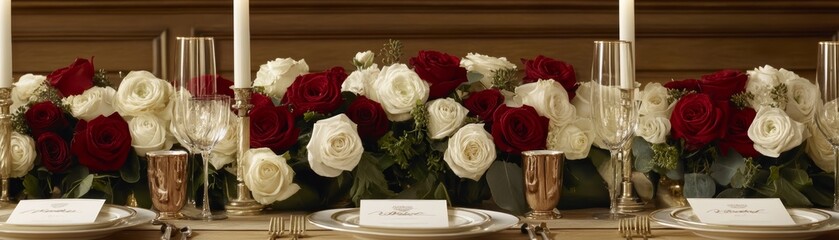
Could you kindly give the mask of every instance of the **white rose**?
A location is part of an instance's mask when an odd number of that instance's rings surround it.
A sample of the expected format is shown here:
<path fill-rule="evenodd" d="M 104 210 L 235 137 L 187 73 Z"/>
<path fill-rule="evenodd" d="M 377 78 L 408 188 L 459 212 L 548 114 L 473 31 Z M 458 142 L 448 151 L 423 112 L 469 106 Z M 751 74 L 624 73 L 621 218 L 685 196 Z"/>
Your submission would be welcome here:
<path fill-rule="evenodd" d="M 168 123 L 153 115 L 142 115 L 131 118 L 128 122 L 130 133 L 132 139 L 131 144 L 139 156 L 144 156 L 148 152 L 160 150 L 167 150 L 171 148 L 174 143 L 167 132 Z"/>
<path fill-rule="evenodd" d="M 380 72 L 380 70 L 376 64 L 372 64 L 370 67 L 360 70 L 353 71 L 345 80 L 342 84 L 341 89 L 342 92 L 352 92 L 356 94 L 361 96 L 366 95 L 365 86 L 371 85 L 369 84 L 376 79 Z"/>
<path fill-rule="evenodd" d="M 36 160 L 36 152 L 35 143 L 33 139 L 27 135 L 23 135 L 13 131 L 11 137 L 10 148 L 11 146 L 12 169 L 9 177 L 14 178 L 24 177 L 29 171 L 33 169 L 35 158 Z"/>
<path fill-rule="evenodd" d="M 429 85 L 404 64 L 395 64 L 390 66 L 385 66 L 372 83 L 364 88 L 367 90 L 367 95 L 370 99 L 380 103 L 387 114 L 389 120 L 394 121 L 404 121 L 411 118 L 410 112 L 417 103 L 425 103 L 429 95 Z"/>
<path fill-rule="evenodd" d="M 85 90 L 82 94 L 78 95 L 69 96 L 63 99 L 63 102 L 69 106 L 71 111 L 72 116 L 86 121 L 90 121 L 101 115 L 102 116 L 109 116 L 115 112 L 113 105 L 116 92 L 117 91 L 110 87 L 92 87 L 92 88 Z"/>
<path fill-rule="evenodd" d="M 429 137 L 433 139 L 442 139 L 451 135 L 463 125 L 469 109 L 467 109 L 457 102 L 450 98 L 438 99 L 429 102 L 427 107 L 428 111 L 428 129 Z"/>
<path fill-rule="evenodd" d="M 540 80 L 536 82 L 525 84 L 515 88 L 516 98 L 520 99 L 521 103 L 532 107 L 542 116 L 546 117 L 550 120 L 551 124 L 555 124 L 561 126 L 568 124 L 575 120 L 576 110 L 574 106 L 569 102 L 567 93 L 561 84 L 551 79 L 547 80 Z"/>
<path fill-rule="evenodd" d="M 806 148 L 806 152 L 818 167 L 826 172 L 833 172 L 836 161 L 835 153 L 831 144 L 815 124 L 810 124 L 808 128 L 812 136 L 812 137 L 807 140 Z M 839 132 L 839 129 L 834 130 Z M 839 126 L 835 127 L 839 128 Z"/>
<path fill-rule="evenodd" d="M 288 88 L 298 76 L 306 73 L 309 71 L 309 67 L 303 58 L 299 61 L 289 58 L 278 58 L 272 61 L 269 61 L 265 64 L 261 65 L 256 75 L 256 79 L 252 82 L 254 87 L 263 87 L 266 94 L 271 97 L 278 99 L 282 99 Z"/>
<path fill-rule="evenodd" d="M 227 164 L 232 163 L 235 159 L 238 148 L 239 129 L 238 118 L 234 117 L 230 117 L 228 123 L 228 129 L 225 135 L 216 145 L 213 149 L 210 164 L 212 164 L 215 169 L 220 169 Z M 235 117 L 235 113 L 231 112 L 230 115 Z"/>
<path fill-rule="evenodd" d="M 165 117 L 164 111 L 167 107 L 174 89 L 167 81 L 157 78 L 149 72 L 145 71 L 133 71 L 125 76 L 114 96 L 114 109 L 123 116 L 137 116 L 149 114 L 161 117 L 165 121 L 169 121 Z"/>
<path fill-rule="evenodd" d="M 25 74 L 19 78 L 17 82 L 14 83 L 11 93 L 11 98 L 14 102 L 10 108 L 14 113 L 14 110 L 34 100 L 35 94 L 38 90 L 42 86 L 46 79 L 46 76 L 30 74 Z"/>
<path fill-rule="evenodd" d="M 369 51 L 362 52 L 358 52 L 353 59 L 353 64 L 359 68 L 360 69 L 365 69 L 372 66 L 375 58 L 375 54 L 372 51 L 368 50 Z"/>
<path fill-rule="evenodd" d="M 299 185 L 293 183 L 295 172 L 288 164 L 286 159 L 273 153 L 274 152 L 267 148 L 249 149 L 243 156 L 247 163 L 245 166 L 247 173 L 243 176 L 245 185 L 250 189 L 254 199 L 258 202 L 265 205 L 270 204 L 276 201 L 281 201 L 287 199 L 296 193 L 300 189 Z"/>
<path fill-rule="evenodd" d="M 804 124 L 792 120 L 785 112 L 778 108 L 762 107 L 758 112 L 753 122 L 748 130 L 748 136 L 754 143 L 755 150 L 766 156 L 777 158 L 781 153 L 791 149 L 799 145 L 808 137 L 809 132 L 805 132 L 806 128 Z"/>
<path fill-rule="evenodd" d="M 591 94 L 591 87 L 592 81 L 588 81 L 580 84 L 576 92 L 576 96 L 571 102 L 574 106 L 576 110 L 577 116 L 583 118 L 591 118 L 591 104 L 590 100 Z"/>
<path fill-rule="evenodd" d="M 484 87 L 489 88 L 493 86 L 492 82 L 493 76 L 492 71 L 503 69 L 516 69 L 516 65 L 510 62 L 504 57 L 497 58 L 475 53 L 469 53 L 460 61 L 460 66 L 465 68 L 467 71 L 479 73 L 484 76 L 480 80 Z"/>
<path fill-rule="evenodd" d="M 308 158 L 311 169 L 320 176 L 329 177 L 337 177 L 343 171 L 350 171 L 354 169 L 359 162 L 363 153 L 362 143 L 357 131 L 357 125 L 353 122 L 344 114 L 340 114 L 330 118 L 317 121 L 313 127 L 311 139 L 307 146 Z"/>
<path fill-rule="evenodd" d="M 769 65 L 765 65 L 746 72 L 749 76 L 746 87 L 746 90 L 754 95 L 754 99 L 750 101 L 751 106 L 756 109 L 761 107 L 774 105 L 779 103 L 772 98 L 771 91 L 779 85 L 791 79 L 799 78 L 799 76 L 793 72 L 785 69 L 777 69 Z M 786 106 L 778 106 L 783 108 Z"/>
<path fill-rule="evenodd" d="M 787 87 L 787 100 L 786 111 L 792 119 L 802 123 L 808 123 L 812 122 L 818 107 L 821 105 L 821 100 L 818 86 L 803 78 L 793 78 L 788 80 L 784 83 Z"/>
<path fill-rule="evenodd" d="M 496 159 L 496 150 L 491 134 L 484 129 L 484 124 L 468 124 L 457 131 L 448 141 L 448 147 L 445 152 L 443 159 L 456 175 L 462 178 L 468 178 L 479 182 L 481 177 Z"/>
<path fill-rule="evenodd" d="M 646 116 L 652 116 L 669 117 L 676 103 L 668 104 L 667 98 L 669 97 L 668 90 L 659 83 L 649 83 L 644 88 L 643 92 L 639 93 L 641 103 L 638 111 L 639 115 Z"/>
<path fill-rule="evenodd" d="M 643 116 L 639 118 L 638 126 L 636 130 L 636 135 L 641 137 L 648 142 L 653 144 L 657 144 L 664 143 L 671 129 L 671 124 L 669 118 L 661 116 L 651 115 L 653 116 Z"/>
<path fill-rule="evenodd" d="M 548 142 L 547 148 L 551 150 L 563 151 L 567 159 L 572 160 L 585 159 L 588 155 L 592 144 L 595 138 L 593 128 L 593 124 L 590 119 L 582 118 L 575 120 L 572 124 L 568 124 L 564 126 L 551 126 L 548 133 Z"/>

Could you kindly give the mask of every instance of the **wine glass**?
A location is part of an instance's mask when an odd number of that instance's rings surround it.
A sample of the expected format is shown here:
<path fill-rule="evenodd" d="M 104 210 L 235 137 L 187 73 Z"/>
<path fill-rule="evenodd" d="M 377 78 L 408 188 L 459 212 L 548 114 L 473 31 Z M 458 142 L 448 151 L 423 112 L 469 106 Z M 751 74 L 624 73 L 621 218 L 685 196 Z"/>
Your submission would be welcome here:
<path fill-rule="evenodd" d="M 210 211 L 209 202 L 209 187 L 208 168 L 212 150 L 216 145 L 226 134 L 229 127 L 231 102 L 230 97 L 222 95 L 200 95 L 187 98 L 178 99 L 175 108 L 173 117 L 180 132 L 191 143 L 192 151 L 197 151 L 202 155 L 203 167 L 203 204 L 200 219 L 207 220 L 215 220 L 227 218 L 223 212 L 218 212 L 214 213 Z"/>
<path fill-rule="evenodd" d="M 821 99 L 824 103 L 821 110 L 817 112 L 815 117 L 817 125 L 821 132 L 832 146 L 834 154 L 836 158 L 834 162 L 834 200 L 833 211 L 839 211 L 839 102 L 839 41 L 826 41 L 824 42 L 819 42 L 819 50 L 816 81 L 821 93 Z"/>
<path fill-rule="evenodd" d="M 199 150 L 195 148 L 193 139 L 189 138 L 186 133 L 186 127 L 192 124 L 184 116 L 182 112 L 184 111 L 186 102 L 195 97 L 211 96 L 216 94 L 217 90 L 215 78 L 216 73 L 214 39 L 210 37 L 177 37 L 179 48 L 179 57 L 177 63 L 177 73 L 173 84 L 175 91 L 173 102 L 173 116 L 171 130 L 173 134 L 183 146 L 192 154 L 199 152 Z M 195 208 L 195 200 L 193 196 L 195 189 L 192 189 L 192 183 L 187 186 L 189 190 L 187 207 L 182 211 L 185 216 L 195 219 L 204 219 L 203 212 L 208 209 L 199 210 Z M 189 174 L 193 173 L 195 168 L 195 164 L 189 164 Z M 194 177 L 190 177 L 190 181 L 194 181 Z M 208 170 L 205 167 L 204 172 Z"/>
<path fill-rule="evenodd" d="M 622 174 L 619 155 L 623 146 L 632 138 L 637 124 L 638 115 L 635 100 L 633 55 L 631 42 L 625 41 L 595 41 L 592 71 L 592 77 L 590 101 L 592 105 L 592 118 L 595 131 L 602 147 L 608 148 L 611 154 L 612 172 L 613 176 L 612 183 L 609 187 L 610 203 L 610 209 L 609 213 L 594 215 L 598 219 L 616 219 L 630 216 L 619 212 L 617 205 Z"/>

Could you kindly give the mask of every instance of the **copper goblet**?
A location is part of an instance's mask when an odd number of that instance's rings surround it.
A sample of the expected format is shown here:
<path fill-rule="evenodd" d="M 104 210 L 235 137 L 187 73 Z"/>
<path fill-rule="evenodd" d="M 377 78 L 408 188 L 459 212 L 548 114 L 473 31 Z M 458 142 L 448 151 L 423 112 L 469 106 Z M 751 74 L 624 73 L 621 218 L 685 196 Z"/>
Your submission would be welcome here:
<path fill-rule="evenodd" d="M 560 151 L 547 150 L 522 151 L 522 164 L 524 173 L 525 191 L 526 200 L 532 211 L 526 214 L 527 218 L 541 220 L 562 218 L 556 207 L 559 201 L 562 187 L 563 169 L 563 165 L 565 158 L 564 153 Z"/>
<path fill-rule="evenodd" d="M 155 151 L 147 153 L 148 163 L 148 176 L 151 199 L 155 209 L 159 211 L 159 215 L 158 219 L 162 220 L 171 219 L 179 219 L 183 218 L 179 212 L 184 207 L 186 200 L 186 174 L 188 153 L 184 151 L 176 150 L 178 151 Z"/>

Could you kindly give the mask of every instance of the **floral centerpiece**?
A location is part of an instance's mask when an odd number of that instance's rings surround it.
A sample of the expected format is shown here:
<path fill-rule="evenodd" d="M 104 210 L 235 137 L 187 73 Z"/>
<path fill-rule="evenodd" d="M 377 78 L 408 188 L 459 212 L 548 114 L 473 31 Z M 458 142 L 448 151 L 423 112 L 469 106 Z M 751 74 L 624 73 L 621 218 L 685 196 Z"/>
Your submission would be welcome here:
<path fill-rule="evenodd" d="M 636 170 L 658 172 L 670 179 L 684 181 L 684 196 L 689 197 L 779 197 L 788 207 L 832 206 L 832 174 L 834 158 L 831 146 L 814 124 L 814 114 L 822 103 L 819 96 L 818 86 L 790 71 L 766 65 L 746 72 L 726 70 L 703 76 L 698 80 L 690 79 L 669 82 L 663 85 L 656 83 L 647 84 L 641 94 L 639 125 L 633 147 Z"/>

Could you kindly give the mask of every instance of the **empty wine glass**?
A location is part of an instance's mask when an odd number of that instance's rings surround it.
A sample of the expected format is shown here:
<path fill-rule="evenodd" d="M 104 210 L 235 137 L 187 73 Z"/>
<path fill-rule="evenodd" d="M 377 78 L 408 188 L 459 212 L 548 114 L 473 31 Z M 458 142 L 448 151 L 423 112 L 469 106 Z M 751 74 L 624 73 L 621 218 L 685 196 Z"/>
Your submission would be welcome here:
<path fill-rule="evenodd" d="M 227 218 L 223 212 L 211 212 L 209 206 L 209 186 L 208 169 L 212 150 L 221 139 L 226 135 L 229 125 L 231 100 L 228 96 L 220 95 L 202 95 L 189 98 L 179 99 L 175 107 L 173 118 L 176 118 L 176 125 L 182 135 L 191 142 L 193 151 L 201 152 L 203 164 L 203 204 L 200 219 L 207 220 L 214 220 Z"/>
<path fill-rule="evenodd" d="M 633 55 L 631 42 L 625 41 L 595 41 L 592 71 L 592 77 L 590 101 L 592 105 L 591 111 L 594 128 L 601 145 L 609 149 L 611 154 L 612 175 L 613 179 L 609 186 L 610 204 L 610 213 L 594 215 L 598 219 L 616 219 L 631 216 L 619 213 L 617 202 L 622 175 L 619 154 L 623 145 L 627 143 L 632 137 L 637 124 L 638 115 L 635 100 Z"/>
<path fill-rule="evenodd" d="M 202 151 L 196 145 L 196 141 L 187 134 L 187 127 L 193 127 L 192 119 L 187 119 L 184 113 L 189 108 L 187 104 L 195 98 L 199 98 L 216 95 L 217 90 L 215 78 L 216 73 L 214 39 L 210 37 L 178 37 L 179 53 L 177 64 L 177 73 L 173 84 L 175 91 L 173 102 L 173 114 L 171 130 L 173 134 L 183 146 L 192 154 Z M 192 195 L 195 191 L 189 183 L 189 208 L 184 208 L 183 215 L 195 219 L 208 219 L 204 216 L 209 210 L 206 191 L 204 197 L 203 207 L 200 211 L 194 209 L 195 201 Z M 205 188 L 207 188 L 207 170 L 206 165 L 204 169 Z M 189 174 L 194 172 L 195 164 L 190 164 Z M 215 214 L 219 216 L 210 219 L 222 219 L 227 216 L 220 214 Z M 194 182 L 194 177 L 189 179 Z M 209 160 L 205 156 L 204 161 Z"/>
<path fill-rule="evenodd" d="M 828 41 L 819 43 L 819 50 L 816 81 L 821 93 L 821 99 L 824 104 L 818 112 L 815 117 L 817 125 L 821 132 L 832 146 L 834 154 L 836 158 L 834 162 L 834 200 L 833 211 L 839 211 L 839 102 L 839 68 L 839 41 Z"/>

